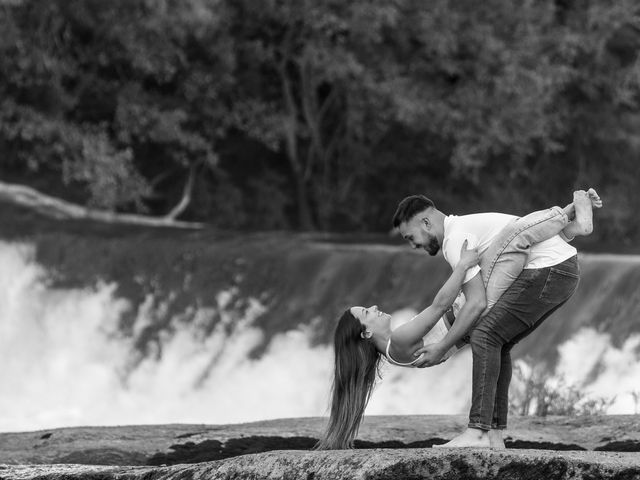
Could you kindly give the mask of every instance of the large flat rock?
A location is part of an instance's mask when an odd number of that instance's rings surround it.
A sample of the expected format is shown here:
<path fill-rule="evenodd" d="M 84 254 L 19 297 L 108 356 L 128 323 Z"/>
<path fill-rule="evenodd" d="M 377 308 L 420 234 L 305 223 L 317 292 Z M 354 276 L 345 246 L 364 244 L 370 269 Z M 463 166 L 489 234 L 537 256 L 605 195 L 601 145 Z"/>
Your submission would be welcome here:
<path fill-rule="evenodd" d="M 360 450 L 319 452 L 277 451 L 236 457 L 220 461 L 165 467 L 102 467 L 79 465 L 0 466 L 0 477 L 9 480 L 113 480 L 232 479 L 270 480 L 283 479 L 324 480 L 355 479 L 380 480 L 417 479 L 474 480 L 484 479 L 543 480 L 578 479 L 597 480 L 606 479 L 625 480 L 640 479 L 640 456 L 633 453 L 587 452 L 554 452 L 535 450 L 497 451 L 469 449 L 448 450 L 430 449 L 366 449 Z"/>
<path fill-rule="evenodd" d="M 105 427 L 79 427 L 15 433 L 0 433 L 0 464 L 43 464 L 78 463 L 98 465 L 167 465 L 219 460 L 243 454 L 266 452 L 272 450 L 308 450 L 312 448 L 326 424 L 326 418 L 292 418 L 240 424 L 220 425 L 144 425 Z M 507 446 L 511 449 L 521 448 L 542 450 L 602 450 L 626 452 L 640 452 L 640 416 L 628 415 L 624 416 L 540 417 L 512 417 L 506 435 Z M 422 448 L 451 439 L 465 428 L 468 419 L 462 415 L 413 415 L 409 416 L 367 416 L 362 424 L 356 444 L 357 448 Z"/>
<path fill-rule="evenodd" d="M 310 451 L 327 421 L 323 418 L 295 418 L 230 425 L 150 425 L 107 427 L 80 427 L 16 433 L 0 433 L 0 479 L 51 480 L 89 479 L 93 480 L 214 479 L 296 479 L 308 480 L 331 479 L 520 479 L 543 480 L 583 478 L 587 480 L 613 479 L 618 480 L 640 479 L 640 416 L 550 417 L 514 417 L 506 434 L 508 450 L 500 451 L 473 449 L 444 450 L 424 447 L 450 439 L 462 430 L 467 422 L 464 416 L 375 416 L 365 418 L 354 450 L 321 452 Z"/>

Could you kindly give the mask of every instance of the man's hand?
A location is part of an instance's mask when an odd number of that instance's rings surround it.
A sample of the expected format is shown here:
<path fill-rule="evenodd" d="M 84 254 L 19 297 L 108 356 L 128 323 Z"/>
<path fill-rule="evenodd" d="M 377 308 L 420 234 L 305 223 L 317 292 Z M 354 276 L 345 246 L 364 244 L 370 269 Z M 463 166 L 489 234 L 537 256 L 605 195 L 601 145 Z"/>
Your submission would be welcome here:
<path fill-rule="evenodd" d="M 424 354 L 414 365 L 419 368 L 422 368 L 434 366 L 444 362 L 443 356 L 446 352 L 442 348 L 440 343 L 435 343 L 433 344 L 429 344 L 418 349 L 414 354 L 415 357 L 419 357 L 421 353 Z"/>

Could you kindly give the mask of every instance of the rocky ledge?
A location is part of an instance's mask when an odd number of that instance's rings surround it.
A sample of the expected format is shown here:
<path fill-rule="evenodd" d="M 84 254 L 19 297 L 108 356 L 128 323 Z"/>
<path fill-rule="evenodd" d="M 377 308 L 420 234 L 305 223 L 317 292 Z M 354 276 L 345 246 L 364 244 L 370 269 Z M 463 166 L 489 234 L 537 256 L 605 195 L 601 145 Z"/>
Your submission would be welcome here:
<path fill-rule="evenodd" d="M 145 425 L 106 427 L 78 427 L 16 433 L 0 433 L 0 479 L 51 480 L 92 479 L 98 480 L 207 479 L 299 479 L 304 480 L 337 479 L 517 479 L 546 480 L 582 478 L 588 480 L 611 479 L 619 480 L 640 479 L 640 416 L 622 416 L 570 417 L 513 417 L 505 438 L 508 449 L 504 451 L 469 449 L 445 450 L 430 448 L 434 444 L 444 443 L 462 430 L 466 424 L 465 416 L 396 416 L 366 417 L 353 450 L 321 452 L 311 451 L 326 422 L 325 418 L 294 418 L 230 425 Z"/>
<path fill-rule="evenodd" d="M 259 480 L 292 479 L 315 480 L 361 479 L 374 480 L 420 479 L 473 480 L 486 479 L 541 480 L 580 479 L 597 480 L 604 479 L 627 480 L 640 480 L 640 457 L 635 453 L 621 453 L 588 451 L 560 452 L 533 450 L 494 451 L 471 449 L 446 450 L 430 449 L 365 449 L 361 450 L 319 452 L 289 451 L 277 451 L 240 456 L 218 461 L 160 467 L 105 467 L 82 465 L 0 465 L 0 477 L 9 480 L 113 480 L 244 479 Z"/>

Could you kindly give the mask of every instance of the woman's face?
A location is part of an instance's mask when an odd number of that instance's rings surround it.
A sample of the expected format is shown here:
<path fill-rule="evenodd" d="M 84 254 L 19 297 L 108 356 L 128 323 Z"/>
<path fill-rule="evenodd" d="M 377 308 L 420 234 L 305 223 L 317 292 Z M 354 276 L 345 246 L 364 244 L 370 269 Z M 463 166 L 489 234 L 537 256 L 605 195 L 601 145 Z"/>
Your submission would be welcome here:
<path fill-rule="evenodd" d="M 367 326 L 367 329 L 373 331 L 380 330 L 384 331 L 390 329 L 390 323 L 391 315 L 383 312 L 378 309 L 377 305 L 373 305 L 369 307 L 355 306 L 351 307 L 350 311 L 354 317 L 355 317 L 363 324 Z"/>

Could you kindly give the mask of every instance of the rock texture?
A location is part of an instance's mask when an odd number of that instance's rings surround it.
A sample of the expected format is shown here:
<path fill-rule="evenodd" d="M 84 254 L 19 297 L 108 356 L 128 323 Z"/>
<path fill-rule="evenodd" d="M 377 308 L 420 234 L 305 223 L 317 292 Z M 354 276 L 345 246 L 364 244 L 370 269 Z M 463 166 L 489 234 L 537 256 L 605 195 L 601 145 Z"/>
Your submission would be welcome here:
<path fill-rule="evenodd" d="M 325 418 L 292 418 L 231 425 L 148 425 L 105 427 L 80 427 L 16 433 L 0 433 L 0 464 L 37 464 L 78 463 L 98 465 L 169 465 L 220 460 L 235 456 L 277 450 L 310 450 L 316 442 L 326 422 Z M 565 451 L 590 450 L 621 452 L 640 452 L 640 416 L 626 415 L 621 416 L 557 417 L 512 417 L 506 435 L 507 448 Z M 356 448 L 372 449 L 387 448 L 396 449 L 429 447 L 433 444 L 443 443 L 457 434 L 465 427 L 467 420 L 463 415 L 411 415 L 407 416 L 366 416 L 355 444 Z"/>
<path fill-rule="evenodd" d="M 0 466 L 0 477 L 9 480 L 119 480 L 238 479 L 267 480 L 286 479 L 325 480 L 356 479 L 378 480 L 417 479 L 470 480 L 490 479 L 519 480 L 601 479 L 640 480 L 640 458 L 637 454 L 600 452 L 549 452 L 536 450 L 494 451 L 466 449 L 451 451 L 432 449 L 413 449 L 401 450 L 375 449 L 362 450 L 319 452 L 279 451 L 241 456 L 221 461 L 163 467 L 102 467 L 79 465 L 21 466 Z"/>
<path fill-rule="evenodd" d="M 0 433 L 0 479 L 61 480 L 246 479 L 322 480 L 361 479 L 435 479 L 456 480 L 505 479 L 522 480 L 587 479 L 640 480 L 640 416 L 556 417 L 514 417 L 506 434 L 507 451 L 495 451 L 470 449 L 442 450 L 429 448 L 432 444 L 445 442 L 463 429 L 466 421 L 464 416 L 377 416 L 365 418 L 354 450 L 317 452 L 311 450 L 326 421 L 322 418 L 295 418 L 231 425 L 151 425 L 108 427 L 81 427 L 17 433 Z"/>

